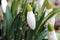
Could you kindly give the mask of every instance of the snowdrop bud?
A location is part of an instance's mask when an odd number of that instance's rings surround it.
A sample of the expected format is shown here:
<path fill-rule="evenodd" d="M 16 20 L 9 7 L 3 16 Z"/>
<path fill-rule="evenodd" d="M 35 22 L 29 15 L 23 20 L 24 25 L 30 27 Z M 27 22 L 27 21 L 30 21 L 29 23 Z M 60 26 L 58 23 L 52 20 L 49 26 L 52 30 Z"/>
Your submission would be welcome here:
<path fill-rule="evenodd" d="M 54 29 L 53 25 L 49 23 L 48 26 L 48 40 L 57 40 L 57 37 L 55 32 Z"/>
<path fill-rule="evenodd" d="M 2 5 L 2 9 L 5 14 L 6 12 L 7 1 L 5 0 L 3 0 L 1 1 Z"/>
<path fill-rule="evenodd" d="M 28 4 L 27 9 L 28 12 L 32 11 L 32 8 L 30 4 Z"/>
<path fill-rule="evenodd" d="M 35 17 L 32 11 L 28 12 L 27 13 L 27 22 L 30 28 L 34 30 L 36 25 L 35 18 Z"/>
<path fill-rule="evenodd" d="M 50 0 L 47 0 L 46 8 L 46 12 L 45 16 L 47 16 L 53 9 L 52 4 L 48 1 Z"/>
<path fill-rule="evenodd" d="M 34 30 L 36 25 L 35 16 L 33 13 L 32 8 L 30 5 L 28 5 L 27 10 L 28 11 L 27 14 L 27 22 L 29 26 L 32 30 Z"/>
<path fill-rule="evenodd" d="M 47 0 L 46 8 L 45 17 L 53 10 L 52 4 L 48 1 L 50 0 Z M 55 23 L 55 15 L 49 19 L 48 22 L 50 22 L 53 26 Z"/>

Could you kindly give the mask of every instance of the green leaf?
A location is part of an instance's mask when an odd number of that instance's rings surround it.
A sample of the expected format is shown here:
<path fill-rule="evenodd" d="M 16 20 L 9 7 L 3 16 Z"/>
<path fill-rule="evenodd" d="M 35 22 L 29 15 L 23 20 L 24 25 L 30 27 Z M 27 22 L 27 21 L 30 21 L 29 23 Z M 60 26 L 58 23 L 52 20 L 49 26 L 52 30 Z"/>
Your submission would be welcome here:
<path fill-rule="evenodd" d="M 38 27 L 44 18 L 45 14 L 45 11 L 44 14 L 43 12 L 39 20 L 37 20 L 37 25 L 36 26 Z"/>
<path fill-rule="evenodd" d="M 21 0 L 13 0 L 12 4 L 11 13 L 12 11 L 12 16 L 15 16 L 16 15 L 16 11 L 19 5 L 20 1 Z"/>
<path fill-rule="evenodd" d="M 12 21 L 12 17 L 9 7 L 7 5 L 6 12 L 4 15 L 4 19 L 3 23 L 5 24 L 3 24 L 6 31 L 5 31 L 7 35 L 7 38 L 10 38 L 8 37 L 9 35 L 9 31 Z"/>
<path fill-rule="evenodd" d="M 3 36 L 7 35 L 6 34 L 6 28 L 7 24 L 6 15 L 4 13 L 3 16 L 4 14 L 3 19 L 4 17 L 3 22 L 3 26 L 2 28 Z"/>
<path fill-rule="evenodd" d="M 10 40 L 13 38 L 14 40 L 20 40 L 22 35 L 22 33 L 20 29 L 20 27 L 22 27 L 23 24 L 24 24 L 23 20 L 22 21 L 23 17 L 21 17 L 22 16 L 22 13 L 18 14 L 13 21 L 12 24 L 9 30 L 10 31 L 9 36 L 10 36 Z M 21 16 L 20 16 L 21 15 Z"/>
<path fill-rule="evenodd" d="M 31 5 L 33 9 L 34 14 L 36 11 L 36 3 L 35 5 L 34 0 L 32 0 Z"/>
<path fill-rule="evenodd" d="M 14 36 L 15 36 L 14 40 L 20 40 L 20 38 L 22 33 L 20 29 L 20 27 L 23 27 L 21 25 L 23 24 L 22 19 L 21 20 L 20 15 L 18 15 L 15 20 L 12 26 L 13 27 L 15 28 L 12 28 L 11 32 L 12 31 L 14 31 Z M 13 30 L 13 29 L 14 29 L 15 30 Z"/>
<path fill-rule="evenodd" d="M 38 19 L 36 23 L 37 23 L 36 28 L 35 32 L 36 30 L 37 32 L 37 28 L 38 29 L 41 22 L 44 18 L 45 13 L 44 12 L 45 7 L 47 2 L 45 1 L 47 0 L 45 0 L 39 12 L 38 11 L 38 15 L 37 19 Z"/>
<path fill-rule="evenodd" d="M 37 37 L 36 40 L 43 40 L 44 38 L 47 34 L 47 30 L 42 31 Z"/>
<path fill-rule="evenodd" d="M 29 29 L 27 33 L 27 37 L 26 40 L 34 40 L 34 30 Z"/>
<path fill-rule="evenodd" d="M 60 8 L 57 8 L 55 9 L 46 16 L 43 20 L 39 26 L 37 32 L 36 30 L 36 34 L 37 36 L 42 29 L 44 25 L 47 21 L 49 19 L 58 12 L 60 11 Z"/>
<path fill-rule="evenodd" d="M 47 2 L 48 1 L 44 0 L 44 2 L 39 12 L 38 11 L 39 15 L 38 13 L 38 20 L 40 18 L 43 13 L 44 10 L 47 3 Z"/>
<path fill-rule="evenodd" d="M 41 16 L 39 20 L 37 20 L 36 25 L 36 26 L 35 33 L 36 31 L 39 27 L 40 24 L 44 18 L 45 14 L 45 11 Z M 42 31 L 44 29 L 43 27 Z M 39 30 L 39 32 L 40 32 L 40 31 Z"/>
<path fill-rule="evenodd" d="M 7 29 L 11 28 L 8 26 L 11 26 L 12 18 L 12 17 L 9 7 L 7 6 L 6 10 L 6 14 L 5 14 L 7 22 Z"/>

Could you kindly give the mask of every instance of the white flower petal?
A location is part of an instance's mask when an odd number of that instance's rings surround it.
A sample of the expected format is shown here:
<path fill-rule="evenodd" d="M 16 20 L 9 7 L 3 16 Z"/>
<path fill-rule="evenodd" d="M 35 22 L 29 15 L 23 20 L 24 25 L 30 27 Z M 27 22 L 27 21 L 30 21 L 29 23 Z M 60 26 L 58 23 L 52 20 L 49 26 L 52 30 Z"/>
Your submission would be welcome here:
<path fill-rule="evenodd" d="M 3 0 L 1 1 L 2 5 L 2 9 L 5 14 L 6 12 L 7 1 L 5 0 Z"/>
<path fill-rule="evenodd" d="M 55 31 L 51 31 L 53 32 L 48 32 L 48 40 L 57 40 L 57 37 Z"/>
<path fill-rule="evenodd" d="M 45 16 L 46 17 L 53 9 L 46 9 Z"/>
<path fill-rule="evenodd" d="M 52 24 L 54 27 L 55 21 L 55 16 L 54 16 L 47 21 Z"/>
<path fill-rule="evenodd" d="M 32 11 L 28 12 L 27 13 L 27 22 L 29 26 L 32 30 L 34 30 L 36 25 L 35 17 Z"/>

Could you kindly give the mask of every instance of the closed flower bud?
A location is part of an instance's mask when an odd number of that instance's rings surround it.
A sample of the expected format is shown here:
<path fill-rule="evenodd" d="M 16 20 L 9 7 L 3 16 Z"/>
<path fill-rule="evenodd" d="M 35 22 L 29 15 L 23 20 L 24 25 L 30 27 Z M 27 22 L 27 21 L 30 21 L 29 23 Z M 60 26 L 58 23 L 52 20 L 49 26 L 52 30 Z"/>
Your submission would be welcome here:
<path fill-rule="evenodd" d="M 29 4 L 27 10 L 28 11 L 27 14 L 27 22 L 29 26 L 32 30 L 34 30 L 36 25 L 35 16 L 32 11 L 32 8 Z"/>
<path fill-rule="evenodd" d="M 30 28 L 34 30 L 36 25 L 35 18 L 35 17 L 32 11 L 28 12 L 27 13 L 27 22 Z"/>
<path fill-rule="evenodd" d="M 2 5 L 2 9 L 5 14 L 6 12 L 7 1 L 5 0 L 3 0 L 1 1 Z"/>
<path fill-rule="evenodd" d="M 57 38 L 53 25 L 49 23 L 48 26 L 48 40 L 57 40 Z"/>

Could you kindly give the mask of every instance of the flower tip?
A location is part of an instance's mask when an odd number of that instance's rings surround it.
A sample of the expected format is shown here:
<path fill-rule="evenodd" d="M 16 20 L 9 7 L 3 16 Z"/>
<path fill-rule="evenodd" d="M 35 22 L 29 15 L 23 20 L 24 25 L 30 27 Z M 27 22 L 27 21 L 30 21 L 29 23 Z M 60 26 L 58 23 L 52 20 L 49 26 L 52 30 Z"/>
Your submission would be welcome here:
<path fill-rule="evenodd" d="M 48 31 L 53 31 L 54 29 L 53 25 L 50 23 L 48 23 Z"/>
<path fill-rule="evenodd" d="M 28 4 L 27 9 L 28 12 L 33 10 L 32 9 L 32 8 L 30 4 Z"/>
<path fill-rule="evenodd" d="M 53 5 L 47 0 L 46 8 L 49 9 L 53 8 Z"/>

